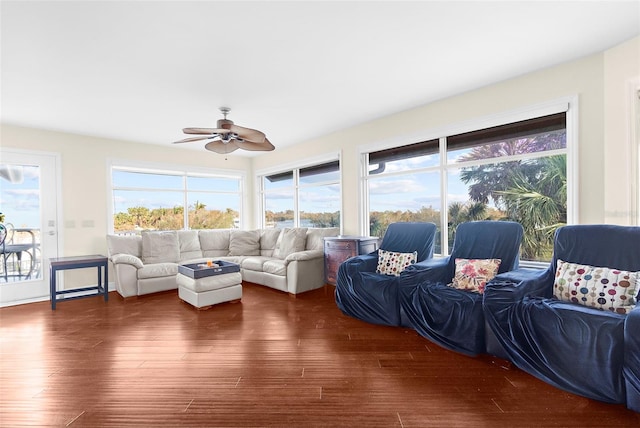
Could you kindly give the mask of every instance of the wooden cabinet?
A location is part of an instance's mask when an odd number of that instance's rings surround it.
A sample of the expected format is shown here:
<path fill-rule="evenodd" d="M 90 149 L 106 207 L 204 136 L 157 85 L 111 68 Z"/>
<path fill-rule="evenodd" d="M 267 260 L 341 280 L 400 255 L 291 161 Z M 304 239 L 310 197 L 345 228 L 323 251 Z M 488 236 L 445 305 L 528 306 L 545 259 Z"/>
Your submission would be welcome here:
<path fill-rule="evenodd" d="M 370 253 L 378 249 L 378 237 L 346 236 L 339 236 L 337 237 L 328 237 L 324 238 L 324 262 L 325 282 L 330 284 L 335 285 L 337 276 L 338 268 L 341 263 L 347 259 L 354 256 Z"/>

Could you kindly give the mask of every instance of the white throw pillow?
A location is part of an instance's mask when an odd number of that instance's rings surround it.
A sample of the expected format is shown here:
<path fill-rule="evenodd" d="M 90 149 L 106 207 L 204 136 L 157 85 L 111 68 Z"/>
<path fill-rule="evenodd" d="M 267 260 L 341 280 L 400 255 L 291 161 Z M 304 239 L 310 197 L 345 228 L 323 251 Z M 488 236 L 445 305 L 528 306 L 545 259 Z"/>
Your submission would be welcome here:
<path fill-rule="evenodd" d="M 605 267 L 597 267 L 566 262 L 558 258 L 554 288 L 554 297 L 560 300 L 571 302 L 602 310 L 607 310 L 621 314 L 628 314 L 635 306 L 638 292 L 640 272 L 633 272 Z"/>
<path fill-rule="evenodd" d="M 245 231 L 239 230 L 231 230 L 230 234 L 229 253 L 230 256 L 256 256 L 260 255 L 260 230 L 254 230 Z"/>
<path fill-rule="evenodd" d="M 145 264 L 172 262 L 178 262 L 180 256 L 177 231 L 142 231 L 142 259 Z"/>
<path fill-rule="evenodd" d="M 409 253 L 393 252 L 380 249 L 378 252 L 378 263 L 376 272 L 382 274 L 398 276 L 410 265 L 415 263 L 417 260 L 417 251 Z"/>
<path fill-rule="evenodd" d="M 283 228 L 281 231 L 277 241 L 273 256 L 280 259 L 284 259 L 289 255 L 295 252 L 303 251 L 305 249 L 307 228 Z"/>

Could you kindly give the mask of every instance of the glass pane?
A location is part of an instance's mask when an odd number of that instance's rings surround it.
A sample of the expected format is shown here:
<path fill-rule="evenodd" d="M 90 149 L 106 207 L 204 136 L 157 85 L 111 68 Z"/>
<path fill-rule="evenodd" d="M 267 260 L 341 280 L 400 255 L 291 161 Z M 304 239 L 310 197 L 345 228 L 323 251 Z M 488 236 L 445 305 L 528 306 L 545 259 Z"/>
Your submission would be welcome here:
<path fill-rule="evenodd" d="M 304 227 L 340 227 L 340 184 L 335 185 L 308 187 L 299 193 L 300 226 Z"/>
<path fill-rule="evenodd" d="M 41 236 L 40 231 L 41 218 L 40 185 L 40 170 L 38 166 L 7 164 L 0 164 L 0 198 L 2 202 L 0 219 L 0 234 L 4 239 L 1 247 L 0 262 L 0 280 L 8 282 L 20 281 L 42 277 L 42 267 L 40 257 Z"/>
<path fill-rule="evenodd" d="M 391 223 L 401 221 L 421 221 L 432 222 L 439 226 L 440 222 L 440 212 L 442 204 L 440 196 L 440 178 L 438 172 L 408 174 L 404 176 L 372 178 L 368 180 L 370 211 L 370 225 L 369 232 L 371 236 L 382 237 L 387 227 Z M 440 253 L 439 242 L 437 252 Z"/>
<path fill-rule="evenodd" d="M 300 185 L 311 185 L 319 183 L 334 182 L 339 182 L 340 178 L 339 161 L 329 163 L 301 169 L 300 172 Z"/>
<path fill-rule="evenodd" d="M 448 204 L 447 208 L 448 220 L 448 250 L 452 249 L 455 235 L 455 231 L 458 225 L 463 222 L 479 220 L 495 220 L 506 219 L 506 213 L 502 210 L 496 209 L 496 202 L 492 199 L 485 203 L 476 200 L 471 197 L 471 191 L 470 186 L 465 183 L 462 178 L 461 169 L 449 169 L 447 177 L 447 200 Z M 478 167 L 484 170 L 488 167 L 497 168 L 496 164 L 488 166 Z M 490 183 L 481 182 L 480 185 L 490 185 Z"/>
<path fill-rule="evenodd" d="M 153 173 L 127 171 L 114 168 L 112 171 L 112 179 L 114 187 L 119 187 L 157 189 L 178 190 L 184 188 L 184 183 L 183 176 L 179 175 L 172 175 Z"/>
<path fill-rule="evenodd" d="M 122 232 L 144 230 L 166 230 L 183 229 L 184 223 L 183 192 L 157 191 L 151 191 L 147 190 L 141 191 L 113 190 L 114 210 L 114 232 Z"/>
<path fill-rule="evenodd" d="M 263 182 L 264 180 L 264 189 L 265 191 L 274 189 L 278 189 L 288 187 L 293 187 L 293 171 L 282 173 L 276 174 L 269 176 L 265 176 Z"/>
<path fill-rule="evenodd" d="M 557 227 L 566 224 L 567 206 L 566 154 L 519 161 L 505 162 L 450 170 L 448 174 L 448 212 L 451 229 L 449 235 L 450 241 L 453 236 L 453 230 L 460 222 L 478 219 L 504 219 L 516 221 L 522 224 L 525 231 L 521 256 L 521 260 L 547 261 L 551 259 L 553 235 Z"/>
<path fill-rule="evenodd" d="M 189 228 L 194 229 L 213 229 L 236 228 L 240 226 L 239 208 L 240 206 L 240 195 L 198 192 L 190 192 L 188 195 L 189 219 Z"/>
<path fill-rule="evenodd" d="M 273 227 L 277 228 L 292 227 L 294 226 L 294 195 L 293 188 L 276 192 L 265 193 L 265 227 L 269 228 Z"/>
<path fill-rule="evenodd" d="M 191 191 L 200 190 L 204 190 L 220 192 L 240 192 L 240 180 L 236 178 L 214 177 L 207 177 L 187 176 L 187 189 Z"/>
<path fill-rule="evenodd" d="M 466 146 L 460 147 L 455 145 L 447 148 L 447 162 L 450 164 L 509 156 L 542 152 L 546 151 L 566 148 L 566 129 L 511 139 L 501 140 L 496 141 L 471 147 Z"/>

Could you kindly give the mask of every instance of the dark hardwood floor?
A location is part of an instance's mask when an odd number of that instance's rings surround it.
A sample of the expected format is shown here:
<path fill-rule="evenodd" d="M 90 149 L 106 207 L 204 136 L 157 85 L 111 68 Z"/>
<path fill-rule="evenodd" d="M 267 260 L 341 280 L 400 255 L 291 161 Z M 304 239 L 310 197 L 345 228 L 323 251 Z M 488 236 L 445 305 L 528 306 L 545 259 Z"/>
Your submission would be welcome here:
<path fill-rule="evenodd" d="M 293 297 L 255 284 L 245 284 L 242 302 L 223 304 L 201 312 L 179 300 L 175 291 L 125 300 L 112 292 L 108 303 L 97 297 L 58 303 L 56 312 L 45 302 L 0 309 L 0 425 L 4 427 L 124 427 L 128 426 L 287 427 L 639 427 L 640 414 L 629 411 L 622 405 L 605 404 L 563 392 L 491 357 L 469 358 L 443 349 L 407 329 L 371 325 L 342 315 L 334 303 L 332 286 Z"/>

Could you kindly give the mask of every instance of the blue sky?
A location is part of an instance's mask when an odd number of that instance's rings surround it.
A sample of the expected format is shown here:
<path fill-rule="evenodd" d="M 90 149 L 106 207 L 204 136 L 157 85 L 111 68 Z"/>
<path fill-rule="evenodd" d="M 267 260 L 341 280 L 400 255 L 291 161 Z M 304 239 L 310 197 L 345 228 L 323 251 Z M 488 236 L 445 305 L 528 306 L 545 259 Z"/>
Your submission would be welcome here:
<path fill-rule="evenodd" d="M 40 174 L 39 167 L 35 166 L 24 166 L 22 169 L 22 180 L 12 183 L 3 178 L 0 178 L 0 210 L 5 216 L 5 222 L 13 224 L 17 228 L 40 228 Z"/>

